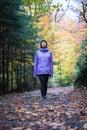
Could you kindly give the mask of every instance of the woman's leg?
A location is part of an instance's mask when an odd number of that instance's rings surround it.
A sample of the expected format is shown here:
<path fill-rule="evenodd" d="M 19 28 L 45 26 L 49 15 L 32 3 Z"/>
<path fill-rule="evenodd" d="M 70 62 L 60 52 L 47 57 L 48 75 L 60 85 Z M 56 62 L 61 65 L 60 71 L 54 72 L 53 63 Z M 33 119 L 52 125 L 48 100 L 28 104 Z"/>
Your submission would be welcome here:
<path fill-rule="evenodd" d="M 40 90 L 41 88 L 41 91 L 42 99 L 45 95 L 45 78 L 43 74 L 39 74 L 41 75 L 38 75 L 40 82 L 41 86 Z"/>
<path fill-rule="evenodd" d="M 47 86 L 48 82 L 49 74 L 45 74 L 45 96 L 46 98 L 47 90 Z"/>
<path fill-rule="evenodd" d="M 45 97 L 46 97 L 47 90 L 47 86 L 49 75 L 50 74 L 40 74 L 42 75 L 38 75 L 40 81 L 41 87 L 41 92 L 42 98 Z"/>

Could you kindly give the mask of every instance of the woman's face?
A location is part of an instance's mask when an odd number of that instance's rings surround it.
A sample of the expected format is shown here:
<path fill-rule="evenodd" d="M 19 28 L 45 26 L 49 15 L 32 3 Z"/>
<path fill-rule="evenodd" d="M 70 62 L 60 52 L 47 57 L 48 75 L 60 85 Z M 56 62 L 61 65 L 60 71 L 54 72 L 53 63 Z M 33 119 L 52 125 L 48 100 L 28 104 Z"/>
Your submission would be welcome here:
<path fill-rule="evenodd" d="M 47 42 L 42 42 L 41 45 L 43 48 L 47 46 L 46 43 Z"/>

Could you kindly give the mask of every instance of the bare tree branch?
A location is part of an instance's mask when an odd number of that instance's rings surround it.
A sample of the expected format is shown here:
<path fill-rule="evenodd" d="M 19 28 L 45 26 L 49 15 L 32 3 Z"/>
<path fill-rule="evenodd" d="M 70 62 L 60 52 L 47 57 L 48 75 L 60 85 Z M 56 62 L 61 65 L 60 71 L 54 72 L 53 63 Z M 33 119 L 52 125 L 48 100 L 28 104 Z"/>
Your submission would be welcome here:
<path fill-rule="evenodd" d="M 84 2 L 82 2 L 83 13 L 83 17 L 86 23 L 87 23 L 86 12 L 87 4 L 86 6 Z"/>
<path fill-rule="evenodd" d="M 87 23 L 87 0 L 72 0 L 79 6 L 75 7 L 77 6 L 74 7 L 73 5 L 69 7 L 74 13 L 78 14 L 79 20 L 79 22 L 84 21 Z"/>
<path fill-rule="evenodd" d="M 67 8 L 66 9 L 63 14 L 62 14 L 58 20 L 57 21 L 57 16 L 59 12 L 59 11 L 58 9 L 55 15 L 55 22 L 58 22 L 63 18 L 67 11 L 69 7 L 70 1 L 71 0 L 68 0 Z"/>

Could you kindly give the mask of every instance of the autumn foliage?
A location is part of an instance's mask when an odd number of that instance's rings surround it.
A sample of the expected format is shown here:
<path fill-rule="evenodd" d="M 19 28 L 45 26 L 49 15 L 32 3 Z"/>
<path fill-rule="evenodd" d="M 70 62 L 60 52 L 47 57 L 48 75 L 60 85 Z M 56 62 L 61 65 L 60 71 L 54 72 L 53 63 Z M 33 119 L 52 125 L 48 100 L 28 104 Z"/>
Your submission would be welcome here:
<path fill-rule="evenodd" d="M 60 80 L 62 80 L 62 82 L 61 86 L 62 85 L 68 85 L 72 83 L 75 77 L 74 72 L 75 67 L 77 59 L 81 55 L 80 46 L 82 43 L 82 42 L 86 35 L 86 24 L 84 23 L 77 23 L 73 20 L 67 19 L 68 18 L 64 19 L 58 23 L 53 22 L 53 19 L 51 17 L 47 16 L 44 16 L 39 19 L 39 21 L 38 25 L 41 29 L 41 32 L 40 30 L 39 34 L 42 38 L 47 40 L 48 42 L 48 46 L 51 51 L 52 49 L 53 54 L 53 58 L 54 62 L 59 63 L 56 65 L 54 65 L 54 79 L 51 81 L 54 82 L 58 85 L 58 84 L 60 85 L 58 82 L 61 82 Z"/>

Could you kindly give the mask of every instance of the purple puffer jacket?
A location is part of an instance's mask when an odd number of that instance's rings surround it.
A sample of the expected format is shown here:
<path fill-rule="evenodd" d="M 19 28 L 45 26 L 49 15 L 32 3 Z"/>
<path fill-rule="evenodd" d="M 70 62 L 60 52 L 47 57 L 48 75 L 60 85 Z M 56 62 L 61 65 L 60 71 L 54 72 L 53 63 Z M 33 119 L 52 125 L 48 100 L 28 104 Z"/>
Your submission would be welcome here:
<path fill-rule="evenodd" d="M 39 48 L 41 49 L 37 51 L 35 56 L 34 65 L 34 77 L 35 77 L 39 74 L 49 74 L 52 79 L 53 75 L 53 63 L 52 52 L 47 49 L 49 48 Z"/>

